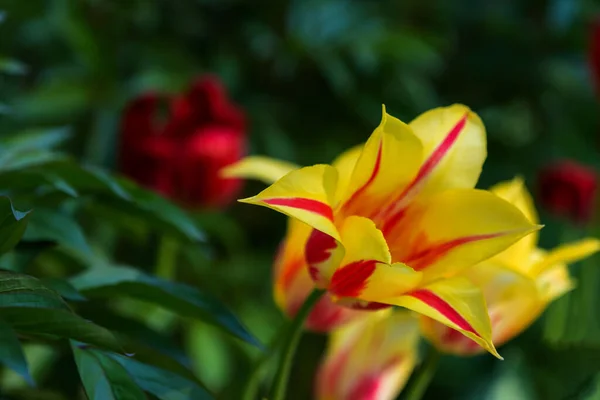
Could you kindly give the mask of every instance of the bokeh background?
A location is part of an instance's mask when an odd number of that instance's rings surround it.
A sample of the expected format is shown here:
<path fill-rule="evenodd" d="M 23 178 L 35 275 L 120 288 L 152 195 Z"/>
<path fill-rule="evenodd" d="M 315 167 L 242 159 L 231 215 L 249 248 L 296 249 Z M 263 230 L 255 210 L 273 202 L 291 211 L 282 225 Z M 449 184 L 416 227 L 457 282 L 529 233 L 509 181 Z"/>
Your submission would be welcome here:
<path fill-rule="evenodd" d="M 382 102 L 391 114 L 407 122 L 427 109 L 458 102 L 467 104 L 482 117 L 488 132 L 488 156 L 479 185 L 482 189 L 520 174 L 540 204 L 539 177 L 549 165 L 567 159 L 600 172 L 600 95 L 594 70 L 594 23 L 600 12 L 600 5 L 591 0 L 473 1 L 292 0 L 259 2 L 235 0 L 1 0 L 0 5 L 0 135 L 13 137 L 21 132 L 62 128 L 66 136 L 52 151 L 68 154 L 82 164 L 96 166 L 120 174 L 119 154 L 123 111 L 138 96 L 150 92 L 174 95 L 185 92 L 196 78 L 208 73 L 219 78 L 233 103 L 246 115 L 248 153 L 267 155 L 304 165 L 330 161 L 343 150 L 364 141 L 379 122 Z M 513 342 L 499 349 L 506 360 L 501 362 L 488 355 L 465 359 L 445 357 L 426 398 L 472 399 L 600 399 L 600 258 L 596 256 L 571 268 L 580 287 L 549 307 L 544 317 Z M 177 240 L 177 268 L 166 277 L 197 286 L 227 304 L 263 343 L 286 321 L 272 300 L 271 266 L 275 250 L 285 231 L 285 218 L 264 209 L 232 203 L 216 208 L 182 205 L 208 240 L 202 244 Z M 169 341 L 182 361 L 211 389 L 223 398 L 237 399 L 257 353 L 253 348 L 201 322 L 193 322 L 162 310 L 158 317 L 145 323 Z M 106 210 L 95 213 L 72 213 L 94 254 L 154 272 L 163 231 L 147 229 L 144 221 Z M 26 392 L 18 378 L 5 372 L 0 390 L 15 398 L 75 399 L 77 373 L 69 355 L 53 358 L 52 368 L 39 368 L 39 390 Z M 547 247 L 600 232 L 598 220 L 557 215 L 540 206 L 542 223 L 541 246 Z M 292 375 L 290 399 L 311 399 L 313 376 L 327 338 L 316 334 L 305 334 Z M 108 300 L 113 308 L 134 321 L 142 319 L 139 313 L 126 311 L 138 303 Z M 248 181 L 239 195 L 257 193 L 264 185 Z M 80 307 L 83 315 L 92 315 L 98 308 L 93 304 Z M 45 273 L 40 261 L 30 271 Z M 580 190 L 567 184 L 560 191 Z M 578 207 L 588 207 L 586 201 L 575 201 Z M 53 274 L 68 274 L 69 266 Z M 31 366 L 37 358 L 28 353 Z"/>

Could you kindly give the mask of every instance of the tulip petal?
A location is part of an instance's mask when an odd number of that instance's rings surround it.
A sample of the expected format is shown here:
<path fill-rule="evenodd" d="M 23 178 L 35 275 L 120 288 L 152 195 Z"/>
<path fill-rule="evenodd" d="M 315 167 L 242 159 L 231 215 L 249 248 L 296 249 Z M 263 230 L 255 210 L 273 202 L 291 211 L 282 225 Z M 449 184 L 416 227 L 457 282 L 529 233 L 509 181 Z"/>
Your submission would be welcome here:
<path fill-rule="evenodd" d="M 330 336 L 325 357 L 317 372 L 316 398 L 321 400 L 340 399 L 346 400 L 355 399 L 395 399 L 410 376 L 416 362 L 419 333 L 417 320 L 407 311 L 387 311 L 371 312 L 359 320 L 352 322 L 333 332 Z"/>
<path fill-rule="evenodd" d="M 426 193 L 453 188 L 473 188 L 477 182 L 487 154 L 486 149 L 486 137 L 485 128 L 480 118 L 465 105 L 456 104 L 448 107 L 442 107 L 426 111 L 408 124 L 423 143 L 426 160 L 413 185 L 415 188 L 420 186 L 420 193 Z"/>
<path fill-rule="evenodd" d="M 545 307 L 545 303 L 540 296 L 535 282 L 530 278 L 502 265 L 486 261 L 465 271 L 463 276 L 483 291 L 492 326 L 492 333 L 493 343 L 498 346 L 511 339 L 528 327 L 538 317 Z M 456 331 L 427 317 L 421 317 L 421 329 L 424 335 L 439 349 L 444 352 L 463 356 L 477 354 L 484 350 L 470 339 Z"/>
<path fill-rule="evenodd" d="M 424 272 L 426 281 L 431 281 L 440 277 L 450 277 L 464 269 L 497 254 L 526 235 L 541 228 L 528 221 L 520 211 L 504 200 L 486 191 L 473 189 L 452 189 L 419 201 L 407 209 L 401 225 L 394 231 L 386 235 L 394 261 L 402 262 L 416 270 Z"/>
<path fill-rule="evenodd" d="M 382 234 L 371 220 L 363 217 L 353 216 L 345 220 L 340 232 L 345 253 L 340 265 L 335 271 L 331 279 L 329 290 L 335 295 L 341 297 L 357 297 L 366 286 L 367 282 L 379 263 L 390 264 L 391 258 L 387 244 Z"/>
<path fill-rule="evenodd" d="M 546 303 L 538 290 L 535 280 L 515 270 L 490 261 L 487 261 L 468 269 L 463 276 L 483 290 L 489 313 L 493 326 L 493 336 L 494 344 L 498 346 L 513 338 L 524 330 L 539 317 L 545 308 Z"/>
<path fill-rule="evenodd" d="M 537 284 L 540 295 L 545 302 L 549 303 L 575 288 L 575 283 L 569 274 L 569 271 L 567 265 L 560 263 L 552 266 L 543 271 L 536 279 Z"/>
<path fill-rule="evenodd" d="M 363 150 L 364 145 L 358 145 L 344 152 L 333 161 L 332 166 L 336 168 L 338 172 L 338 185 L 336 193 L 336 204 L 340 202 L 348 189 L 353 172 L 357 162 Z"/>
<path fill-rule="evenodd" d="M 280 245 L 274 261 L 274 297 L 277 304 L 281 309 L 288 310 L 289 302 L 295 299 L 301 303 L 312 289 L 313 285 L 312 281 L 308 275 L 308 269 L 304 257 L 304 248 L 312 229 L 311 227 L 298 220 L 293 218 L 289 218 L 286 236 Z"/>
<path fill-rule="evenodd" d="M 241 160 L 222 169 L 220 173 L 223 177 L 232 178 L 238 178 L 257 179 L 267 184 L 271 184 L 278 180 L 290 172 L 300 168 L 300 166 L 284 161 L 261 156 L 249 156 Z"/>
<path fill-rule="evenodd" d="M 407 185 L 416 174 L 422 160 L 422 146 L 419 140 L 407 125 L 385 112 L 384 106 L 381 122 L 366 143 L 353 171 L 348 188 L 345 195 L 342 209 L 346 215 L 357 215 L 369 217 L 378 212 L 383 204 L 389 200 L 390 195 Z"/>
<path fill-rule="evenodd" d="M 372 221 L 364 217 L 352 216 L 345 220 L 340 232 L 345 253 L 340 265 L 332 275 L 329 289 L 332 294 L 342 299 L 342 303 L 350 305 L 356 301 L 343 298 L 350 298 L 370 302 L 380 302 L 385 303 L 385 299 L 400 296 L 417 285 L 421 278 L 422 274 L 402 264 L 391 264 L 391 257 L 384 237 Z M 357 303 L 357 307 L 365 307 L 364 304 Z"/>
<path fill-rule="evenodd" d="M 339 235 L 333 221 L 333 212 L 331 205 L 334 200 L 337 182 L 337 171 L 334 167 L 327 165 L 317 165 L 298 169 L 289 173 L 261 192 L 256 196 L 240 200 L 242 202 L 265 206 L 297 219 L 339 241 Z"/>
<path fill-rule="evenodd" d="M 538 224 L 538 219 L 537 212 L 534 205 L 533 200 L 524 183 L 522 177 L 516 177 L 513 180 L 499 183 L 493 186 L 490 190 L 491 192 L 512 204 L 520 210 L 531 223 Z M 512 266 L 517 269 L 522 269 L 524 264 L 536 247 L 538 240 L 538 232 L 532 232 L 504 251 L 494 257 L 495 261 Z"/>
<path fill-rule="evenodd" d="M 460 332 L 474 341 L 498 358 L 502 359 L 497 352 L 492 342 L 492 336 L 491 325 L 482 291 L 476 286 L 464 278 L 459 277 L 436 282 L 422 288 L 418 289 L 396 299 L 394 305 L 408 308 L 440 322 Z"/>
<path fill-rule="evenodd" d="M 600 250 L 600 240 L 593 238 L 586 238 L 586 239 L 560 246 L 548 252 L 542 259 L 542 260 L 533 266 L 531 272 L 534 276 L 541 273 L 557 264 L 563 263 L 568 264 L 576 262 L 593 254 Z"/>

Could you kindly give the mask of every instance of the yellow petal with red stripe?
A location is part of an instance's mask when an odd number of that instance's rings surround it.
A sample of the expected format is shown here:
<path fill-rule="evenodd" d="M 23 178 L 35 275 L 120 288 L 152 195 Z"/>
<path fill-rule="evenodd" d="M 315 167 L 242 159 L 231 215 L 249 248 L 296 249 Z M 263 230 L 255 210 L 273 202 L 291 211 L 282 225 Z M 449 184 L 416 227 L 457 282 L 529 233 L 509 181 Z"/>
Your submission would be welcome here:
<path fill-rule="evenodd" d="M 523 178 L 517 177 L 512 180 L 499 183 L 493 186 L 490 190 L 491 192 L 512 204 L 520 210 L 531 223 L 538 224 L 538 219 L 537 212 L 534 205 L 533 200 L 524 183 Z M 523 271 L 526 265 L 532 251 L 536 248 L 538 241 L 538 232 L 532 232 L 504 251 L 494 257 L 494 261 L 510 265 L 517 270 Z"/>
<path fill-rule="evenodd" d="M 538 292 L 535 282 L 527 276 L 522 275 L 515 271 L 495 263 L 485 262 L 465 271 L 463 276 L 469 279 L 473 284 L 482 289 L 490 318 L 492 327 L 492 340 L 495 346 L 500 346 L 520 333 L 539 317 L 545 306 Z M 427 317 L 421 317 L 421 328 L 424 335 L 440 350 L 447 353 L 465 356 L 481 353 L 484 349 L 471 339 L 448 327 Z"/>
<path fill-rule="evenodd" d="M 542 260 L 533 266 L 531 272 L 534 276 L 557 264 L 563 263 L 568 264 L 576 262 L 593 254 L 600 250 L 600 240 L 593 238 L 586 238 L 586 239 L 560 246 L 546 253 Z"/>
<path fill-rule="evenodd" d="M 492 342 L 491 325 L 482 291 L 475 285 L 464 278 L 458 277 L 439 281 L 418 289 L 396 299 L 395 305 L 408 308 L 440 322 L 460 332 L 474 341 L 498 358 L 502 359 L 497 352 Z"/>
<path fill-rule="evenodd" d="M 221 175 L 228 178 L 242 178 L 259 180 L 267 184 L 271 184 L 292 171 L 301 168 L 298 165 L 284 161 L 261 156 L 249 156 L 239 161 L 224 168 L 220 172 Z"/>
<path fill-rule="evenodd" d="M 346 193 L 356 164 L 363 150 L 364 145 L 358 145 L 344 152 L 333 161 L 332 166 L 336 168 L 338 172 L 338 185 L 336 195 L 336 205 Z"/>
<path fill-rule="evenodd" d="M 354 168 L 343 202 L 343 208 L 345 215 L 357 215 L 369 217 L 378 212 L 383 204 L 389 201 L 391 195 L 407 185 L 417 173 L 422 161 L 422 144 L 409 127 L 398 119 L 386 113 L 384 108 L 381 122 L 365 144 Z"/>
<path fill-rule="evenodd" d="M 318 370 L 315 397 L 320 400 L 392 399 L 397 397 L 411 374 L 417 359 L 419 333 L 417 320 L 407 312 L 395 311 L 393 312 L 371 312 L 367 317 L 351 323 L 332 333 L 329 340 L 325 357 Z"/>
<path fill-rule="evenodd" d="M 344 257 L 333 275 L 328 289 L 332 294 L 341 298 L 349 298 L 358 299 L 369 302 L 380 302 L 391 297 L 396 297 L 415 287 L 421 279 L 421 274 L 402 264 L 391 264 L 391 257 L 384 237 L 372 221 L 363 217 L 353 216 L 346 219 L 340 231 L 345 252 Z"/>
<path fill-rule="evenodd" d="M 411 121 L 409 125 L 423 143 L 425 160 L 414 183 L 411 183 L 412 189 L 422 193 L 428 194 L 451 188 L 473 188 L 477 182 L 487 154 L 486 147 L 486 135 L 485 128 L 480 118 L 465 105 L 456 104 L 451 106 L 437 108 L 427 111 Z"/>
<path fill-rule="evenodd" d="M 292 171 L 255 196 L 240 200 L 242 202 L 265 206 L 297 219 L 339 241 L 339 235 L 335 226 L 332 207 L 337 186 L 338 171 L 333 167 L 328 165 L 316 165 Z"/>
<path fill-rule="evenodd" d="M 443 277 L 450 277 L 464 269 L 488 258 L 507 248 L 521 238 L 541 227 L 528 221 L 518 209 L 504 200 L 486 191 L 473 189 L 452 189 L 419 201 L 406 210 L 406 214 L 395 229 L 386 235 L 394 261 L 402 262 L 415 270 L 424 272 L 424 279 L 430 281 Z"/>

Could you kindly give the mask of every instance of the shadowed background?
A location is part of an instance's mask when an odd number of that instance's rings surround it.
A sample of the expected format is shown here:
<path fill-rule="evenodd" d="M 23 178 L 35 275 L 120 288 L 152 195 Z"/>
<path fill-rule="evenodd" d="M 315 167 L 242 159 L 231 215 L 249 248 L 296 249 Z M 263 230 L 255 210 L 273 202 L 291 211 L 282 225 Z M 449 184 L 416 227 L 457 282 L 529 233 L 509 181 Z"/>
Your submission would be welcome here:
<path fill-rule="evenodd" d="M 122 113 L 138 96 L 152 92 L 164 97 L 186 92 L 197 78 L 209 73 L 222 83 L 232 104 L 244 114 L 242 151 L 271 156 L 304 165 L 330 161 L 341 151 L 364 141 L 379 122 L 382 102 L 390 113 L 407 122 L 427 109 L 459 102 L 469 106 L 482 117 L 488 133 L 488 157 L 478 186 L 483 188 L 521 174 L 536 198 L 545 227 L 540 235 L 542 248 L 589 235 L 598 236 L 599 222 L 593 219 L 593 191 L 581 182 L 600 169 L 600 121 L 595 56 L 594 22 L 600 7 L 591 0 L 479 1 L 380 1 L 318 0 L 263 2 L 192 0 L 183 1 L 111 0 L 5 0 L 0 3 L 0 135 L 63 126 L 69 136 L 57 147 L 83 163 L 122 173 L 118 150 L 123 143 Z M 593 399 L 600 395 L 600 268 L 598 255 L 571 268 L 580 287 L 553 304 L 542 319 L 500 351 L 507 361 L 500 362 L 487 355 L 466 359 L 445 357 L 426 398 L 497 399 Z M 187 202 L 183 205 L 209 239 L 205 245 L 179 244 L 177 267 L 168 277 L 197 286 L 224 301 L 260 340 L 266 343 L 285 320 L 272 301 L 271 262 L 285 230 L 285 218 L 264 209 L 224 201 L 217 209 Z M 240 342 L 224 336 L 209 325 L 176 319 L 161 329 L 204 383 L 225 398 L 236 399 L 256 352 Z M 144 228 L 110 213 L 78 218 L 89 243 L 98 253 L 154 271 L 160 233 L 147 233 Z M 325 343 L 325 336 L 306 334 L 292 376 L 290 399 L 310 399 L 314 372 Z M 77 373 L 71 359 L 58 360 L 64 366 L 42 374 L 40 385 L 71 396 L 66 388 Z M 587 169 L 585 179 L 573 172 L 557 179 L 548 168 L 567 159 Z M 143 134 L 126 144 L 125 155 L 147 145 Z M 248 181 L 238 196 L 257 193 L 264 185 Z M 182 161 L 182 170 L 195 171 L 206 164 Z M 201 188 L 206 171 L 190 177 Z M 544 174 L 551 175 L 544 191 L 539 188 Z M 94 305 L 82 310 L 93 316 Z"/>

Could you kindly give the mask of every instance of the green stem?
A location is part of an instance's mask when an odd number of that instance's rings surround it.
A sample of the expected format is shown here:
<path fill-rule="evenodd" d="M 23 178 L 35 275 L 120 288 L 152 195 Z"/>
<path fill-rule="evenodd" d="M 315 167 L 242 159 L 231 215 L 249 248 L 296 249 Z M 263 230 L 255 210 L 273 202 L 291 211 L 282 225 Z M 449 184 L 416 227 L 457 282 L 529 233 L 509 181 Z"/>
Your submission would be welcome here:
<path fill-rule="evenodd" d="M 435 347 L 431 346 L 426 358 L 420 368 L 417 372 L 412 384 L 407 392 L 406 400 L 419 400 L 422 398 L 430 384 L 435 374 L 440 356 L 439 351 Z"/>
<path fill-rule="evenodd" d="M 157 262 L 155 271 L 155 275 L 161 279 L 172 280 L 175 275 L 177 266 L 178 244 L 176 240 L 167 236 L 165 236 L 160 239 L 159 247 L 157 253 Z M 168 331 L 175 321 L 177 317 L 172 312 L 153 305 L 146 312 L 146 320 L 149 325 L 160 332 L 164 332 Z"/>
<path fill-rule="evenodd" d="M 157 263 L 155 273 L 158 277 L 165 279 L 172 279 L 175 273 L 177 262 L 177 242 L 171 237 L 164 236 L 160 240 L 157 256 Z"/>
<path fill-rule="evenodd" d="M 260 356 L 253 365 L 253 369 L 248 379 L 243 392 L 243 400 L 256 400 L 256 395 L 259 389 L 262 379 L 269 364 L 279 345 L 285 337 L 288 325 L 283 325 L 274 336 L 266 351 L 260 354 Z"/>
<path fill-rule="evenodd" d="M 314 289 L 313 291 L 305 301 L 292 322 L 286 338 L 284 344 L 281 363 L 274 380 L 271 392 L 271 400 L 283 400 L 285 397 L 287 386 L 296 349 L 301 337 L 304 323 L 314 305 L 315 305 L 326 291 L 319 289 Z"/>

